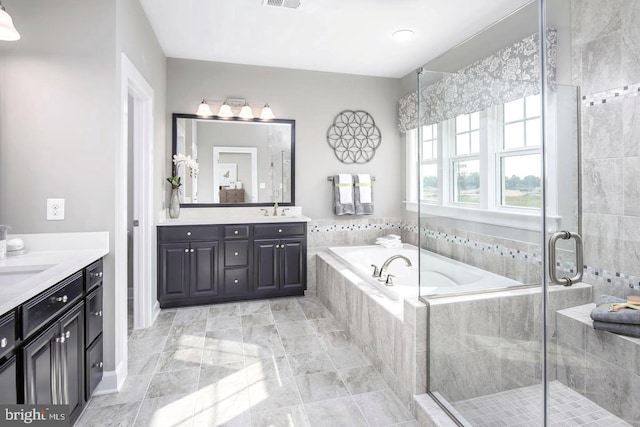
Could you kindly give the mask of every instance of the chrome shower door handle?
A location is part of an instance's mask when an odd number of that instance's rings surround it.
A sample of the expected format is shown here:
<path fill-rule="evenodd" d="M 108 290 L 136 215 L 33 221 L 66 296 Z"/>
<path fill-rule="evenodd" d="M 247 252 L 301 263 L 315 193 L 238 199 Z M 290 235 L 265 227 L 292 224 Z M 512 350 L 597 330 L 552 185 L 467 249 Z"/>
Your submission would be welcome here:
<path fill-rule="evenodd" d="M 550 238 L 548 244 L 548 253 L 549 273 L 550 279 L 553 283 L 565 286 L 570 286 L 574 283 L 582 281 L 584 261 L 583 260 L 583 242 L 580 234 L 574 232 L 564 231 L 560 231 L 553 234 Z M 570 278 L 566 277 L 558 278 L 556 268 L 556 242 L 561 239 L 566 240 L 573 239 L 575 240 L 576 264 L 576 275 Z"/>

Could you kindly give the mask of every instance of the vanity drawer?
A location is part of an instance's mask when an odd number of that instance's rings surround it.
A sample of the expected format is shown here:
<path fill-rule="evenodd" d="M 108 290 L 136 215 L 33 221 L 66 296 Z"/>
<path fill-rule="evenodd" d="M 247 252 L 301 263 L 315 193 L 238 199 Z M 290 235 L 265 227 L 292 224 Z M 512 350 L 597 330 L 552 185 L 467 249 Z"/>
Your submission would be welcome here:
<path fill-rule="evenodd" d="M 82 271 L 80 271 L 38 296 L 25 303 L 22 307 L 22 337 L 25 339 L 39 328 L 69 307 L 82 297 L 84 284 L 83 275 Z"/>
<path fill-rule="evenodd" d="M 283 224 L 260 224 L 254 226 L 254 238 L 278 238 L 282 236 L 301 235 L 305 234 L 306 223 L 285 223 Z"/>
<path fill-rule="evenodd" d="M 101 283 L 103 276 L 103 267 L 102 258 L 86 268 L 85 285 L 85 290 L 88 291 L 100 283 Z"/>
<path fill-rule="evenodd" d="M 15 346 L 16 336 L 16 321 L 14 312 L 10 312 L 4 316 L 0 320 L 0 358 L 4 357 L 13 350 Z"/>
<path fill-rule="evenodd" d="M 224 292 L 225 296 L 231 296 L 248 295 L 248 267 L 240 268 L 224 269 Z"/>
<path fill-rule="evenodd" d="M 249 246 L 247 241 L 241 241 L 235 242 L 225 242 L 225 259 L 224 263 L 225 267 L 236 266 L 242 266 L 248 264 L 248 250 Z"/>
<path fill-rule="evenodd" d="M 103 330 L 103 289 L 101 285 L 86 297 L 85 312 L 86 336 L 86 344 L 88 347 Z"/>
<path fill-rule="evenodd" d="M 219 239 L 219 227 L 215 226 L 210 226 L 200 225 L 198 226 L 162 226 L 158 227 L 158 241 L 163 242 L 208 241 Z"/>
<path fill-rule="evenodd" d="M 235 238 L 242 239 L 247 239 L 249 236 L 249 225 L 235 225 L 231 226 L 224 226 L 224 235 L 225 239 L 231 239 Z"/>
<path fill-rule="evenodd" d="M 86 400 L 88 400 L 102 379 L 104 367 L 103 360 L 103 337 L 101 334 L 87 350 L 85 358 L 86 368 L 86 376 L 85 380 L 86 384 L 85 388 L 86 394 Z"/>

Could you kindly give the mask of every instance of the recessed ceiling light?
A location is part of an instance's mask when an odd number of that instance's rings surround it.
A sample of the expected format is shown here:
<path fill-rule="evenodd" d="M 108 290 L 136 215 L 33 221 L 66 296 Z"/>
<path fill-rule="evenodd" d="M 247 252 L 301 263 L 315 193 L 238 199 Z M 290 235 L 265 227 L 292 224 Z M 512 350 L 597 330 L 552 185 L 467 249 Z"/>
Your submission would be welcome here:
<path fill-rule="evenodd" d="M 413 30 L 406 29 L 402 29 L 394 32 L 392 34 L 393 39 L 397 41 L 406 41 L 412 39 L 415 34 Z"/>

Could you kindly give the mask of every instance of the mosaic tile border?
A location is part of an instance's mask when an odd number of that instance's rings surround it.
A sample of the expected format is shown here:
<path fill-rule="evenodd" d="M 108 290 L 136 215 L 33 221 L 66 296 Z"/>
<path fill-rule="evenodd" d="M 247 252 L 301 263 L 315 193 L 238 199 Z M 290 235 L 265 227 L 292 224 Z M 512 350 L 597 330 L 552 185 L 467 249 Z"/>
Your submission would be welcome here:
<path fill-rule="evenodd" d="M 376 223 L 344 224 L 314 225 L 309 225 L 307 231 L 310 233 L 334 232 L 349 231 L 359 231 L 382 230 L 399 230 L 403 227 L 401 223 L 393 222 L 385 222 L 383 223 Z"/>
<path fill-rule="evenodd" d="M 586 95 L 582 97 L 582 105 L 586 107 L 610 103 L 622 100 L 627 98 L 640 96 L 640 83 L 635 83 L 637 84 L 628 85 L 618 88 Z"/>

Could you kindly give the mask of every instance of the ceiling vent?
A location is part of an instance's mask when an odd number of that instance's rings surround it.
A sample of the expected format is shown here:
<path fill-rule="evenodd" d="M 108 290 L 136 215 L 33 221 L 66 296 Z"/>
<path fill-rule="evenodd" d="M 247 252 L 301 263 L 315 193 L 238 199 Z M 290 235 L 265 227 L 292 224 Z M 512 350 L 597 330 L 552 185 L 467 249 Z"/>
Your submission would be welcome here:
<path fill-rule="evenodd" d="M 263 0 L 263 5 L 266 6 L 280 7 L 293 9 L 297 9 L 300 5 L 300 0 Z"/>

